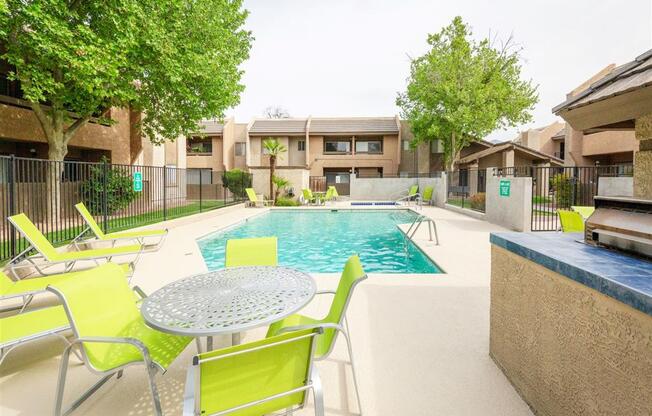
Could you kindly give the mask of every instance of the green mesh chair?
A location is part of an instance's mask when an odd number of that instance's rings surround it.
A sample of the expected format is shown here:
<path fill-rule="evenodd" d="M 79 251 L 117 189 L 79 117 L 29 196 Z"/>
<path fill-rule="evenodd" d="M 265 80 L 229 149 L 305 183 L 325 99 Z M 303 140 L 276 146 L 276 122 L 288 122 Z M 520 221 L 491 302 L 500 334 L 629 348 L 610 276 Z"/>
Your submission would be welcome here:
<path fill-rule="evenodd" d="M 339 196 L 339 195 L 335 186 L 328 186 L 326 193 L 324 197 L 324 201 L 336 201 Z"/>
<path fill-rule="evenodd" d="M 341 333 L 346 341 L 352 369 L 355 390 L 359 408 L 362 413 L 357 380 L 348 325 L 345 315 L 355 287 L 367 277 L 358 256 L 354 255 L 349 258 L 345 265 L 336 291 L 320 291 L 316 294 L 333 294 L 334 298 L 329 311 L 324 319 L 316 319 L 298 314 L 292 315 L 272 324 L 268 329 L 267 337 L 271 337 L 285 332 L 316 328 L 320 327 L 324 328 L 324 334 L 317 337 L 316 352 L 316 360 L 326 359 L 332 351 L 337 338 L 337 334 Z"/>
<path fill-rule="evenodd" d="M 430 205 L 432 201 L 433 191 L 433 187 L 431 186 L 426 186 L 423 192 L 422 199 L 422 203 L 426 203 L 426 204 Z"/>
<path fill-rule="evenodd" d="M 574 211 L 564 210 L 558 210 L 557 212 L 559 216 L 560 221 L 562 230 L 565 233 L 584 233 L 584 220 L 580 214 Z"/>
<path fill-rule="evenodd" d="M 134 231 L 125 231 L 105 234 L 95 220 L 92 215 L 82 201 L 74 206 L 87 225 L 78 236 L 73 240 L 73 244 L 77 245 L 77 243 L 82 242 L 87 234 L 92 233 L 96 239 L 92 241 L 111 242 L 115 245 L 118 240 L 131 240 L 139 244 L 151 243 L 146 246 L 153 248 L 157 248 L 161 246 L 168 233 L 167 229 L 146 230 Z"/>
<path fill-rule="evenodd" d="M 248 206 L 257 207 L 264 207 L 265 205 L 269 205 L 273 203 L 273 201 L 267 200 L 259 200 L 253 188 L 246 188 L 245 190 L 249 200 Z"/>
<path fill-rule="evenodd" d="M 323 332 L 321 328 L 288 333 L 255 342 L 196 355 L 187 374 L 184 398 L 183 416 L 235 415 L 248 416 L 268 414 L 281 410 L 294 410 L 305 405 L 309 391 L 313 392 L 315 404 L 315 415 L 324 416 L 324 410 L 321 383 L 313 362 L 317 336 Z"/>
<path fill-rule="evenodd" d="M 162 412 L 154 376 L 159 369 L 164 372 L 172 362 L 192 340 L 192 338 L 167 334 L 153 329 L 146 325 L 139 310 L 136 297 L 123 276 L 122 270 L 117 264 L 107 263 L 97 268 L 83 272 L 84 276 L 79 275 L 79 279 L 68 279 L 49 285 L 48 290 L 57 295 L 64 306 L 74 337 L 72 344 L 65 348 L 61 361 L 54 415 L 58 416 L 62 414 L 63 396 L 70 353 L 73 346 L 80 346 L 83 360 L 88 370 L 103 377 L 78 399 L 63 414 L 67 414 L 76 408 L 114 375 L 120 377 L 124 368 L 138 364 L 143 364 L 147 371 L 151 393 L 154 404 L 154 414 L 161 416 Z M 83 279 L 83 284 L 78 283 Z M 143 296 L 142 291 L 137 291 Z"/>
<path fill-rule="evenodd" d="M 259 238 L 233 239 L 227 240 L 225 252 L 225 267 L 256 266 L 275 266 L 278 264 L 277 255 L 277 237 L 261 237 Z"/>
<path fill-rule="evenodd" d="M 407 195 L 405 195 L 401 197 L 396 200 L 397 203 L 403 201 L 404 201 L 409 204 L 409 202 L 413 201 L 417 201 L 419 200 L 421 196 L 418 191 L 419 189 L 418 185 L 414 185 L 409 188 Z"/>
<path fill-rule="evenodd" d="M 304 188 L 303 190 L 302 188 L 302 193 L 304 201 L 307 204 L 320 204 L 322 203 L 322 199 L 320 197 L 313 195 L 312 191 L 308 188 Z"/>
<path fill-rule="evenodd" d="M 582 216 L 584 220 L 588 219 L 593 213 L 595 211 L 595 207 L 591 206 L 571 206 L 572 210 L 578 213 Z"/>
<path fill-rule="evenodd" d="M 66 279 L 75 279 L 85 272 L 77 272 L 13 281 L 5 274 L 0 271 L 0 301 L 7 301 L 14 302 L 22 299 L 22 306 L 4 309 L 3 312 L 17 309 L 17 313 L 9 315 L 5 312 L 0 319 L 0 365 L 14 348 L 26 343 L 50 336 L 59 336 L 68 346 L 69 342 L 63 333 L 70 329 L 68 318 L 62 306 L 56 306 L 32 309 L 27 308 L 35 295 L 45 293 L 48 285 L 58 283 Z M 124 277 L 130 276 L 131 271 L 129 265 L 122 265 L 121 269 Z"/>
<path fill-rule="evenodd" d="M 78 261 L 92 261 L 99 265 L 98 260 L 103 259 L 109 262 L 113 257 L 122 256 L 132 256 L 132 265 L 136 263 L 145 246 L 140 244 L 66 252 L 59 252 L 40 231 L 24 213 L 8 217 L 9 222 L 22 234 L 29 244 L 26 249 L 10 260 L 8 265 L 13 274 L 18 278 L 18 269 L 24 267 L 34 268 L 40 275 L 47 275 L 45 269 L 56 264 L 64 264 L 65 272 L 69 272 Z M 34 251 L 38 254 L 30 255 Z"/>

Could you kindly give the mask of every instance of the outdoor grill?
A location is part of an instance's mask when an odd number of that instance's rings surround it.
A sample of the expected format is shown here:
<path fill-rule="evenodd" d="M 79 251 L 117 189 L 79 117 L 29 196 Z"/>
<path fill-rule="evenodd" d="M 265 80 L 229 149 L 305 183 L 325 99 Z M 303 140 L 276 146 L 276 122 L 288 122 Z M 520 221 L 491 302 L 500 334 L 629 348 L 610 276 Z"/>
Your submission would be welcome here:
<path fill-rule="evenodd" d="M 652 258 L 652 200 L 627 197 L 617 197 L 595 196 L 594 201 L 596 210 L 587 220 L 585 226 L 585 241 L 590 244 L 624 251 L 643 257 Z"/>

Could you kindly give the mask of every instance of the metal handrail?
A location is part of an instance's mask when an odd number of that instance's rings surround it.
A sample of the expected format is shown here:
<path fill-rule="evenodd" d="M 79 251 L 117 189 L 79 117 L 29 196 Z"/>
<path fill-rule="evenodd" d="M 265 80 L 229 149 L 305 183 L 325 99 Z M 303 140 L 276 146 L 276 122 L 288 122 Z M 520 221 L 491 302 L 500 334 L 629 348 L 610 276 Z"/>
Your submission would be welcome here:
<path fill-rule="evenodd" d="M 410 240 L 412 240 L 417 231 L 423 222 L 426 222 L 428 225 L 429 237 L 429 241 L 433 241 L 433 231 L 434 229 L 436 245 L 440 245 L 439 244 L 438 234 L 435 221 L 433 219 L 422 214 L 420 214 L 413 221 L 408 229 L 405 233 L 405 237 Z"/>

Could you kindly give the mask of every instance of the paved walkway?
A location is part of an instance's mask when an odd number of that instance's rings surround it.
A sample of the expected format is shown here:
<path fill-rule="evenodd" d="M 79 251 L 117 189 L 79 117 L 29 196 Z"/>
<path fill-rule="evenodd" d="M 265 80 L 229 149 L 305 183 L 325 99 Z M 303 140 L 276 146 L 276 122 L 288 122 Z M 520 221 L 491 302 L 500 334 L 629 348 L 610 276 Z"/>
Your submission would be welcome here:
<path fill-rule="evenodd" d="M 425 226 L 416 237 L 418 245 L 436 261 L 447 274 L 435 275 L 373 275 L 359 287 L 349 312 L 353 346 L 357 361 L 363 406 L 366 415 L 488 415 L 504 416 L 532 414 L 488 355 L 490 250 L 488 233 L 499 227 L 439 208 L 424 208 L 422 212 L 436 220 L 441 246 L 428 241 Z M 247 209 L 237 206 L 168 222 L 170 233 L 164 247 L 158 253 L 145 255 L 139 263 L 133 282 L 150 292 L 167 283 L 187 275 L 204 271 L 205 266 L 195 242 L 196 238 L 265 211 L 267 209 Z M 62 343 L 49 339 L 16 349 L 0 369 L 0 415 L 51 415 Z M 74 414 L 93 415 L 151 415 L 150 399 L 143 367 L 131 367 L 122 379 L 110 381 Z M 344 342 L 340 341 L 330 359 L 318 363 L 324 385 L 327 414 L 341 416 L 358 414 Z M 180 415 L 185 373 L 195 349 L 192 343 L 164 375 L 158 378 L 165 415 Z M 80 393 L 97 378 L 76 363 L 70 373 L 66 401 Z M 317 316 L 325 314 L 330 298 L 314 300 L 305 313 Z M 319 288 L 335 288 L 337 275 L 315 275 Z M 246 333 L 243 342 L 264 337 L 264 328 Z M 226 346 L 229 338 L 223 337 L 216 340 L 218 344 Z M 311 408 L 296 414 L 312 414 Z"/>

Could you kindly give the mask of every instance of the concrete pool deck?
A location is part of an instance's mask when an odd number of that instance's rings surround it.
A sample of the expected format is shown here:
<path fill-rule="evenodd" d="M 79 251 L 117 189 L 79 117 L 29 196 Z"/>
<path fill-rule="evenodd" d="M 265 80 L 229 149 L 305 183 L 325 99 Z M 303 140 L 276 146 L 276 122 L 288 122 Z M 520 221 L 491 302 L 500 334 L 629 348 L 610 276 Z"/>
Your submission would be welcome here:
<path fill-rule="evenodd" d="M 426 207 L 420 212 L 436 220 L 441 245 L 427 241 L 427 229 L 422 227 L 415 238 L 416 242 L 446 273 L 437 275 L 407 275 L 373 274 L 357 289 L 348 313 L 364 411 L 368 415 L 531 415 L 530 410 L 489 356 L 489 333 L 490 231 L 507 231 L 500 227 L 453 212 L 433 207 Z M 145 255 L 139 262 L 132 282 L 149 292 L 179 278 L 207 270 L 194 239 L 263 212 L 268 209 L 245 209 L 240 205 L 154 225 L 171 229 L 168 238 L 159 252 Z M 52 414 L 62 342 L 50 337 L 15 349 L 0 368 L 0 412 L 3 416 Z M 73 414 L 92 415 L 151 415 L 151 401 L 143 367 L 128 368 L 122 379 L 110 381 Z M 358 414 L 344 342 L 340 338 L 332 357 L 317 363 L 323 383 L 327 415 L 342 416 Z M 172 365 L 166 374 L 157 378 L 165 415 L 180 415 L 186 369 L 196 349 L 193 342 Z M 65 399 L 66 404 L 98 379 L 73 358 Z M 306 314 L 318 316 L 324 315 L 331 301 L 327 296 L 314 300 L 305 310 Z M 337 283 L 337 274 L 315 274 L 319 289 L 334 288 Z M 264 337 L 265 327 L 244 334 L 243 343 Z M 231 337 L 217 338 L 217 346 L 226 346 Z M 313 410 L 309 407 L 294 414 L 311 415 Z M 336 203 L 338 208 L 349 208 L 348 203 Z"/>

